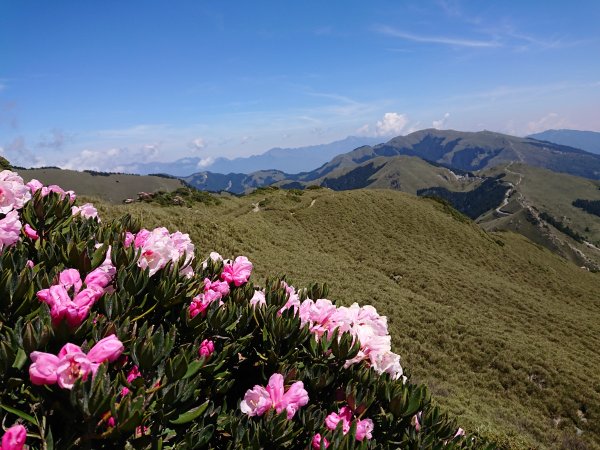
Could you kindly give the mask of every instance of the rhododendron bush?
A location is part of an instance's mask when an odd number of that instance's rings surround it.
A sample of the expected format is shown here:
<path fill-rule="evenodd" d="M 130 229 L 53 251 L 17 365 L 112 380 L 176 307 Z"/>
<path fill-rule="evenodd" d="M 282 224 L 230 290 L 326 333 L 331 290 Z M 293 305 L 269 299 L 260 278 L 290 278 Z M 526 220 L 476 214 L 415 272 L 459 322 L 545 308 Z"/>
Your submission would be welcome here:
<path fill-rule="evenodd" d="M 236 254 L 230 260 L 193 245 L 187 234 L 164 228 L 145 230 L 129 216 L 112 222 L 101 221 L 93 204 L 76 205 L 75 193 L 34 181 L 25 184 L 18 174 L 5 170 L 0 173 L 0 413 L 2 449 L 38 448 L 43 449 L 138 449 L 381 448 L 463 448 L 482 445 L 478 438 L 467 436 L 432 404 L 424 386 L 413 385 L 403 372 L 399 356 L 392 351 L 386 320 L 371 305 L 338 306 L 327 298 L 326 286 L 315 285 L 297 290 L 283 279 L 271 278 L 257 286 L 252 279 L 253 262 Z"/>

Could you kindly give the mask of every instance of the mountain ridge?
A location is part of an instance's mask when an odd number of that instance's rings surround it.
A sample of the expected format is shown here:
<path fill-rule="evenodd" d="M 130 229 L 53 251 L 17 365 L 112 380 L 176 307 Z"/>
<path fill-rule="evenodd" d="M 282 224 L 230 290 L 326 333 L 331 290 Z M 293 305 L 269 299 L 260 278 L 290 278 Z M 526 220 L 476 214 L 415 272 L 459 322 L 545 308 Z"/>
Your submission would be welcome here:
<path fill-rule="evenodd" d="M 592 153 L 600 154 L 600 132 L 566 129 L 552 129 L 533 134 L 528 136 L 536 139 L 549 142 L 577 147 Z"/>

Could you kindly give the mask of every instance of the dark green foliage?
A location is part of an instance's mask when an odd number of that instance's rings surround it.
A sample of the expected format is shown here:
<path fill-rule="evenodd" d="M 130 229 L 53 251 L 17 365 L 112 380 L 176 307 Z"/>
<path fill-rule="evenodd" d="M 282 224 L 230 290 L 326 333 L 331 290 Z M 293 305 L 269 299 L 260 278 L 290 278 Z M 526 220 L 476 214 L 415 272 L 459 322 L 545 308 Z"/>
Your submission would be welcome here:
<path fill-rule="evenodd" d="M 591 200 L 577 199 L 571 203 L 574 206 L 582 209 L 589 213 L 600 217 L 600 200 Z"/>
<path fill-rule="evenodd" d="M 500 180 L 501 176 L 497 177 L 485 179 L 477 188 L 467 192 L 452 192 L 445 188 L 439 187 L 418 190 L 417 195 L 422 196 L 435 197 L 439 197 L 447 201 L 456 209 L 472 219 L 476 218 L 499 205 L 502 201 L 506 193 L 510 188 Z"/>
<path fill-rule="evenodd" d="M 339 178 L 325 179 L 322 184 L 323 187 L 327 187 L 336 190 L 344 190 L 364 188 L 370 184 L 369 178 L 379 170 L 379 167 L 375 167 L 373 163 L 358 167 L 350 171 L 343 176 Z"/>
<path fill-rule="evenodd" d="M 569 236 L 578 242 L 582 243 L 585 239 L 585 237 L 581 235 L 568 226 L 557 219 L 553 217 L 549 214 L 545 212 L 541 212 L 539 215 L 541 219 L 553 226 L 560 231 Z"/>
<path fill-rule="evenodd" d="M 154 193 L 146 194 L 139 199 L 146 203 L 156 203 L 162 206 L 186 206 L 190 207 L 194 204 L 199 203 L 207 205 L 216 205 L 220 204 L 221 200 L 207 192 L 188 187 L 182 187 L 171 192 L 159 191 Z"/>
<path fill-rule="evenodd" d="M 9 161 L 5 158 L 4 157 L 0 157 L 0 170 L 12 170 L 12 167 Z"/>

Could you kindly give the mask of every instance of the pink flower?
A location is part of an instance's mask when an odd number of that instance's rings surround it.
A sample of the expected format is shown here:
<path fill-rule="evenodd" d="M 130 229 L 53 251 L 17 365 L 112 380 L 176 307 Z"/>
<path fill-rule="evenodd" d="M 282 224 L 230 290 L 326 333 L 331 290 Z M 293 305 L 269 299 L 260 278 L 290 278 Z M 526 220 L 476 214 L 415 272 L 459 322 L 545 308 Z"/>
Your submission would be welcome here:
<path fill-rule="evenodd" d="M 135 237 L 131 232 L 127 231 L 126 230 L 124 242 L 124 247 L 128 248 L 134 241 Z"/>
<path fill-rule="evenodd" d="M 466 434 L 464 429 L 463 431 L 463 429 L 459 427 L 454 437 L 454 439 L 458 437 L 463 436 Z"/>
<path fill-rule="evenodd" d="M 124 349 L 123 344 L 113 333 L 97 342 L 90 350 L 87 356 L 91 362 L 98 363 L 98 364 L 106 361 L 113 362 L 123 353 Z"/>
<path fill-rule="evenodd" d="M 359 442 L 366 438 L 368 440 L 372 439 L 372 432 L 374 428 L 373 420 L 369 419 L 365 419 L 361 420 L 357 420 L 356 433 L 355 437 Z"/>
<path fill-rule="evenodd" d="M 134 365 L 127 375 L 127 382 L 130 383 L 135 379 L 141 376 L 141 374 L 137 365 Z M 127 395 L 130 391 L 127 387 L 123 387 L 121 391 L 121 396 L 123 396 Z"/>
<path fill-rule="evenodd" d="M 88 376 L 93 370 L 93 364 L 83 352 L 75 352 L 71 353 L 67 353 L 61 357 L 56 370 L 57 378 L 57 382 L 60 387 L 64 389 L 72 389 L 73 386 L 78 379 L 86 380 Z"/>
<path fill-rule="evenodd" d="M 116 426 L 116 422 L 114 418 L 112 416 L 108 418 L 107 422 L 107 426 L 111 428 L 114 428 Z"/>
<path fill-rule="evenodd" d="M 113 334 L 97 343 L 86 356 L 80 346 L 70 343 L 65 344 L 56 356 L 42 352 L 32 352 L 30 356 L 33 362 L 30 366 L 29 370 L 31 382 L 36 385 L 57 384 L 64 389 L 71 389 L 78 379 L 86 380 L 90 373 L 95 374 L 100 363 L 107 361 L 114 361 L 120 356 L 123 350 L 123 345 Z"/>
<path fill-rule="evenodd" d="M 350 424 L 352 420 L 352 410 L 347 406 L 343 406 L 345 407 L 340 408 L 338 413 L 333 412 L 328 415 L 325 419 L 325 423 L 328 429 L 334 431 L 341 420 L 342 426 L 343 434 L 347 434 L 350 429 Z"/>
<path fill-rule="evenodd" d="M 98 218 L 98 212 L 96 208 L 90 203 L 84 203 L 81 207 L 75 206 L 72 207 L 72 215 L 75 216 L 80 215 L 82 218 L 87 219 L 94 218 Z"/>
<path fill-rule="evenodd" d="M 240 405 L 241 411 L 249 416 L 260 416 L 267 412 L 271 408 L 272 404 L 270 395 L 264 387 L 257 385 L 252 389 L 247 391 Z"/>
<path fill-rule="evenodd" d="M 30 357 L 33 362 L 29 368 L 30 380 L 35 385 L 55 384 L 57 380 L 57 376 L 56 372 L 59 361 L 57 356 L 48 353 L 35 351 L 30 354 Z"/>
<path fill-rule="evenodd" d="M 7 170 L 0 171 L 0 213 L 6 214 L 14 209 L 21 209 L 27 201 L 31 200 L 31 193 L 28 187 L 23 183 L 23 179 L 15 172 Z"/>
<path fill-rule="evenodd" d="M 127 376 L 127 382 L 130 383 L 135 379 L 141 376 L 141 374 L 137 365 L 134 365 L 130 371 Z"/>
<path fill-rule="evenodd" d="M 199 354 L 200 356 L 208 359 L 213 354 L 214 350 L 214 342 L 211 340 L 204 339 L 200 345 L 199 350 Z"/>
<path fill-rule="evenodd" d="M 26 185 L 30 190 L 31 194 L 33 194 L 43 187 L 43 185 L 40 181 L 36 179 L 32 179 L 31 181 L 26 184 Z"/>
<path fill-rule="evenodd" d="M 222 261 L 223 260 L 222 256 L 219 253 L 215 252 L 211 252 L 209 256 L 210 259 L 214 262 Z M 202 268 L 205 269 L 208 267 L 208 259 L 207 259 L 202 262 Z"/>
<path fill-rule="evenodd" d="M 284 409 L 287 411 L 287 418 L 290 419 L 294 416 L 299 407 L 307 405 L 309 399 L 307 391 L 304 389 L 302 381 L 298 381 L 292 384 L 286 393 L 284 390 L 284 379 L 281 374 L 275 373 L 270 378 L 266 389 L 271 398 L 273 407 L 279 415 Z"/>
<path fill-rule="evenodd" d="M 415 428 L 416 431 L 419 432 L 421 428 L 422 412 L 418 412 L 418 413 L 414 415 L 412 419 L 412 423 Z"/>
<path fill-rule="evenodd" d="M 279 415 L 285 409 L 287 412 L 287 418 L 292 419 L 298 409 L 307 404 L 309 399 L 308 394 L 304 389 L 301 381 L 295 382 L 285 393 L 284 384 L 284 380 L 281 374 L 275 373 L 270 378 L 266 389 L 261 386 L 257 385 L 251 390 L 247 391 L 243 400 L 240 405 L 242 411 L 250 416 L 261 415 L 273 407 Z"/>
<path fill-rule="evenodd" d="M 104 264 L 95 269 L 87 275 L 84 281 L 87 286 L 96 286 L 102 289 L 106 288 L 110 284 L 111 284 L 116 274 L 116 268 L 110 263 L 105 265 Z"/>
<path fill-rule="evenodd" d="M 289 285 L 285 281 L 281 281 L 281 286 L 286 290 L 287 296 L 287 301 L 285 305 L 280 309 L 279 313 L 280 315 L 286 310 L 293 307 L 294 312 L 297 313 L 301 305 L 299 300 L 299 296 L 294 287 Z"/>
<path fill-rule="evenodd" d="M 34 262 L 31 260 L 27 260 L 26 265 L 27 267 L 32 268 L 35 266 Z"/>
<path fill-rule="evenodd" d="M 60 285 L 64 286 L 66 290 L 73 288 L 76 295 L 79 292 L 82 286 L 82 283 L 79 271 L 75 269 L 67 269 L 62 271 L 59 275 L 59 281 Z"/>
<path fill-rule="evenodd" d="M 25 224 L 24 229 L 24 234 L 29 238 L 33 240 L 35 240 L 39 239 L 39 236 L 36 230 L 32 228 L 29 224 Z"/>
<path fill-rule="evenodd" d="M 239 286 L 247 282 L 250 276 L 253 267 L 251 262 L 244 256 L 238 256 L 234 262 L 230 262 L 224 265 L 223 271 L 220 277 L 226 282 L 235 284 L 235 286 Z"/>
<path fill-rule="evenodd" d="M 318 433 L 313 436 L 312 443 L 312 448 L 316 450 L 320 450 L 322 448 L 328 448 L 330 443 L 329 442 L 326 438 L 322 437 L 320 433 Z M 323 446 L 321 448 L 321 446 L 322 441 L 323 442 Z"/>
<path fill-rule="evenodd" d="M 51 193 L 55 193 L 59 195 L 62 201 L 68 194 L 70 201 L 70 202 L 74 202 L 76 198 L 75 192 L 71 190 L 67 191 L 64 191 L 60 186 L 56 185 L 50 185 L 47 187 L 42 187 L 42 196 L 46 196 Z"/>
<path fill-rule="evenodd" d="M 189 307 L 190 317 L 194 317 L 199 314 L 205 315 L 205 313 L 208 308 L 213 301 L 220 300 L 221 296 L 218 292 L 212 291 L 208 291 L 198 295 L 192 299 L 192 302 Z"/>
<path fill-rule="evenodd" d="M 26 436 L 27 432 L 25 427 L 21 425 L 14 425 L 5 432 L 2 438 L 2 445 L 0 446 L 0 450 L 22 450 L 24 446 L 26 440 Z"/>
<path fill-rule="evenodd" d="M 337 414 L 333 412 L 326 417 L 325 422 L 326 427 L 331 430 L 335 430 L 339 423 L 342 422 L 342 431 L 344 435 L 348 433 L 351 427 L 353 416 L 352 410 L 347 406 L 340 408 Z M 374 427 L 372 419 L 362 419 L 364 420 L 357 419 L 355 436 L 357 440 L 361 441 L 366 438 L 371 440 Z"/>
<path fill-rule="evenodd" d="M 70 327 L 76 327 L 80 325 L 88 315 L 90 309 L 93 305 L 104 293 L 102 282 L 106 281 L 105 274 L 101 275 L 100 271 L 109 270 L 107 267 L 97 269 L 99 272 L 89 274 L 86 278 L 87 288 L 80 290 L 83 284 L 79 273 L 76 269 L 67 269 L 62 271 L 59 276 L 59 284 L 51 286 L 50 288 L 36 292 L 37 298 L 46 303 L 50 306 L 50 313 L 54 324 L 58 325 L 62 320 L 66 320 Z M 71 299 L 69 292 L 71 289 L 75 298 Z"/>
<path fill-rule="evenodd" d="M 166 228 L 162 227 L 150 231 L 143 229 L 137 234 L 134 240 L 134 247 L 141 248 L 142 252 L 138 262 L 138 266 L 143 269 L 148 268 L 150 277 L 158 271 L 165 267 L 169 261 L 177 262 L 183 259 L 181 274 L 188 276 L 193 275 L 193 270 L 190 265 L 194 257 L 194 246 L 188 235 L 177 232 L 170 234 Z"/>
<path fill-rule="evenodd" d="M 221 297 L 229 294 L 230 290 L 229 283 L 225 281 L 212 281 L 206 277 L 204 280 L 204 288 L 205 292 L 211 290 L 219 293 Z"/>
<path fill-rule="evenodd" d="M 266 305 L 266 301 L 265 294 L 264 290 L 256 290 L 251 300 L 250 299 L 250 303 L 253 307 L 260 306 L 264 306 Z"/>
<path fill-rule="evenodd" d="M 22 224 L 19 220 L 18 211 L 13 210 L 8 212 L 4 218 L 0 220 L 0 251 L 7 247 L 11 246 L 19 240 L 20 233 Z"/>

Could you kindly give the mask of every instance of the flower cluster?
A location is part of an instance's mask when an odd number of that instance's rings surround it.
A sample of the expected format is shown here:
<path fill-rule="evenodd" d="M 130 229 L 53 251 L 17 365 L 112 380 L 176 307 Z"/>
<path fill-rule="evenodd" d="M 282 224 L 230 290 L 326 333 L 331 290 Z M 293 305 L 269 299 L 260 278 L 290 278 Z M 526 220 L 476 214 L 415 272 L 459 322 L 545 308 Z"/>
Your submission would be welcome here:
<path fill-rule="evenodd" d="M 61 199 L 63 199 L 68 196 L 71 203 L 75 201 L 76 197 L 75 193 L 71 190 L 65 191 L 61 187 L 57 185 L 53 185 L 45 186 L 39 181 L 35 179 L 30 180 L 26 185 L 30 190 L 33 195 L 37 192 L 40 191 L 42 197 L 47 197 L 50 193 L 54 193 L 59 195 Z"/>
<path fill-rule="evenodd" d="M 0 213 L 7 214 L 12 211 L 21 209 L 31 198 L 31 192 L 28 186 L 24 184 L 23 180 L 17 173 L 7 170 L 0 171 Z"/>
<path fill-rule="evenodd" d="M 48 385 L 57 384 L 64 389 L 71 389 L 78 379 L 86 380 L 90 373 L 95 374 L 100 364 L 107 361 L 113 363 L 124 351 L 123 343 L 113 334 L 101 340 L 91 348 L 87 354 L 77 345 L 68 343 L 63 346 L 57 355 L 43 352 L 33 351 L 30 356 L 32 363 L 29 368 L 30 381 L 36 385 Z"/>
<path fill-rule="evenodd" d="M 0 450 L 23 450 L 27 435 L 26 434 L 27 432 L 24 426 L 20 425 L 14 425 L 7 430 L 4 434 L 1 441 Z"/>
<path fill-rule="evenodd" d="M 86 203 L 81 206 L 72 206 L 72 216 L 77 216 L 78 215 L 85 219 L 96 219 L 100 220 L 98 217 L 98 212 L 94 205 L 90 203 Z"/>
<path fill-rule="evenodd" d="M 229 282 L 223 281 L 212 281 L 206 277 L 204 280 L 204 291 L 193 298 L 189 308 L 190 317 L 194 317 L 199 314 L 204 314 L 207 308 L 215 301 L 221 302 L 222 298 L 229 294 L 230 290 Z"/>
<path fill-rule="evenodd" d="M 19 219 L 18 211 L 31 199 L 31 192 L 28 186 L 24 184 L 23 180 L 17 173 L 7 170 L 0 171 L 0 214 L 5 215 L 0 221 L 0 252 L 16 243 L 19 239 L 22 224 Z"/>
<path fill-rule="evenodd" d="M 193 276 L 193 270 L 191 263 L 194 257 L 194 245 L 191 241 L 188 234 L 184 234 L 180 232 L 171 233 L 164 227 L 160 227 L 153 230 L 142 229 L 137 234 L 127 233 L 125 239 L 125 246 L 127 247 L 133 244 L 134 248 L 141 250 L 141 255 L 138 261 L 138 266 L 143 269 L 148 268 L 150 277 L 162 269 L 170 262 L 176 263 L 183 259 L 183 263 L 180 273 L 187 276 Z"/>
<path fill-rule="evenodd" d="M 294 383 L 285 392 L 284 385 L 284 376 L 276 372 L 270 378 L 266 388 L 256 384 L 253 389 L 248 390 L 240 404 L 241 411 L 249 416 L 260 416 L 266 413 L 269 409 L 273 408 L 279 414 L 285 409 L 287 412 L 287 419 L 292 419 L 299 408 L 306 405 L 309 401 L 308 392 L 304 389 L 304 385 L 302 381 L 298 381 Z"/>
<path fill-rule="evenodd" d="M 66 269 L 59 274 L 58 283 L 48 288 L 37 292 L 38 299 L 48 304 L 53 322 L 56 326 L 64 319 L 70 327 L 79 326 L 88 315 L 91 308 L 97 300 L 101 298 L 106 291 L 107 286 L 111 283 L 116 271 L 109 258 L 102 265 L 89 273 L 83 282 L 79 272 L 75 269 Z M 81 289 L 84 283 L 86 288 Z"/>
<path fill-rule="evenodd" d="M 355 303 L 349 307 L 338 307 L 329 300 L 325 299 L 307 299 L 300 303 L 297 294 L 293 288 L 285 284 L 285 288 L 288 294 L 288 300 L 284 308 L 292 307 L 298 308 L 302 326 L 307 325 L 316 337 L 321 337 L 325 332 L 332 333 L 336 329 L 340 332 L 348 332 L 359 341 L 361 346 L 358 354 L 346 363 L 346 367 L 365 360 L 377 373 L 388 373 L 394 379 L 399 379 L 403 373 L 399 356 L 391 351 L 391 339 L 387 326 L 387 318 L 378 314 L 375 308 L 369 305 L 361 306 Z"/>
<path fill-rule="evenodd" d="M 222 304 L 222 298 L 228 295 L 230 291 L 230 283 L 237 287 L 241 286 L 247 282 L 251 274 L 253 266 L 251 262 L 244 256 L 238 256 L 234 261 L 228 260 L 224 260 L 223 270 L 220 276 L 222 281 L 217 280 L 212 281 L 208 278 L 204 278 L 204 292 L 199 294 L 193 298 L 189 308 L 190 317 L 194 317 L 199 314 L 204 314 L 206 310 L 213 302 L 218 301 Z M 218 253 L 214 252 L 209 257 L 214 261 L 222 261 L 222 257 Z M 207 261 L 204 261 L 202 267 L 206 267 Z"/>

